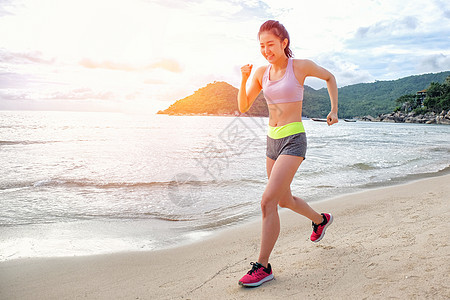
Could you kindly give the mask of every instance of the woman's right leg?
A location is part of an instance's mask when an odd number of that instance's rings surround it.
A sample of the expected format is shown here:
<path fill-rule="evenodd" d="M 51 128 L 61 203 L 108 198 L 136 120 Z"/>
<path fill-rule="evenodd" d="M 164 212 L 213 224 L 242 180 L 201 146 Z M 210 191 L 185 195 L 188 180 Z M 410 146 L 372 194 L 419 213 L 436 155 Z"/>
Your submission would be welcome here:
<path fill-rule="evenodd" d="M 262 214 L 262 232 L 260 254 L 258 260 L 259 263 L 266 267 L 268 265 L 269 257 L 272 251 L 278 237 L 280 229 L 280 222 L 278 212 L 278 206 L 279 202 L 289 190 L 289 187 L 295 174 L 303 159 L 302 157 L 287 155 L 280 155 L 274 164 L 270 164 L 270 176 L 265 190 L 262 196 L 261 204 Z"/>

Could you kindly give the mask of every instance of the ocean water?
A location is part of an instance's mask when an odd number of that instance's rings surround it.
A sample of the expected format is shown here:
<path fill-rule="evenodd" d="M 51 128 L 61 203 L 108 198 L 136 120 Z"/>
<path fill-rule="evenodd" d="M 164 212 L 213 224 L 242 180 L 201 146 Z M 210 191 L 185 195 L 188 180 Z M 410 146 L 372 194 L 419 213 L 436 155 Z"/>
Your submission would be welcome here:
<path fill-rule="evenodd" d="M 221 229 L 247 222 L 260 216 L 259 202 L 267 180 L 265 165 L 265 151 L 267 118 L 243 118 L 231 117 L 144 115 L 109 113 L 0 111 L 0 260 L 31 257 L 85 255 L 125 251 L 161 249 L 200 239 Z M 292 183 L 292 193 L 310 202 L 326 199 L 342 194 L 448 172 L 450 167 L 450 126 L 436 125 L 376 123 L 365 122 L 347 123 L 342 120 L 331 128 L 324 123 L 303 120 L 309 141 L 306 157 Z"/>

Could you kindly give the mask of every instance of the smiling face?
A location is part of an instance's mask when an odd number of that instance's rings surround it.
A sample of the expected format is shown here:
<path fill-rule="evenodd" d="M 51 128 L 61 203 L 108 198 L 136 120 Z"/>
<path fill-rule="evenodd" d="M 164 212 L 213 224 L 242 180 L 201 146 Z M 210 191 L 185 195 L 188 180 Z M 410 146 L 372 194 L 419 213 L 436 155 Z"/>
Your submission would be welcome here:
<path fill-rule="evenodd" d="M 269 63 L 273 64 L 280 59 L 285 59 L 287 57 L 284 51 L 288 43 L 288 39 L 280 40 L 281 39 L 269 31 L 264 31 L 259 34 L 260 48 L 261 53 Z"/>

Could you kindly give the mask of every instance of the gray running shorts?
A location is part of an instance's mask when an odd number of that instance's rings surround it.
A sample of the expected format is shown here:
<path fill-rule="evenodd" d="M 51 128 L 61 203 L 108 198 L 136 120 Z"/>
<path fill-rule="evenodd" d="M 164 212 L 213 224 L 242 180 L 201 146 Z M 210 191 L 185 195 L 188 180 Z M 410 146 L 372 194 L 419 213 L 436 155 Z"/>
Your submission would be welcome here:
<path fill-rule="evenodd" d="M 305 132 L 301 132 L 293 135 L 287 136 L 283 138 L 278 139 L 274 139 L 268 136 L 267 137 L 267 145 L 266 156 L 273 160 L 277 159 L 279 155 L 291 155 L 306 158 L 305 156 L 307 147 L 307 140 Z"/>

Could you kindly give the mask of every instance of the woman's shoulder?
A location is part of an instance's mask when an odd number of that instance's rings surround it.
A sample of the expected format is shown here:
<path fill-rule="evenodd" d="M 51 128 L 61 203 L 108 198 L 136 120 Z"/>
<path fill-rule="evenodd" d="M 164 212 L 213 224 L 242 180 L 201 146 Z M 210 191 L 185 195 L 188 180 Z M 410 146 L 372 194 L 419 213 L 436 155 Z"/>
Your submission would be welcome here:
<path fill-rule="evenodd" d="M 297 59 L 293 60 L 293 68 L 296 75 L 301 77 L 301 74 L 309 74 L 312 72 L 313 72 L 318 69 L 318 65 L 314 62 L 312 60 L 306 59 Z"/>
<path fill-rule="evenodd" d="M 255 72 L 255 76 L 259 76 L 257 77 L 262 78 L 268 66 L 269 65 L 264 65 L 266 66 L 261 66 L 256 69 Z"/>
<path fill-rule="evenodd" d="M 306 59 L 292 59 L 294 67 L 302 67 L 309 66 L 315 64 L 312 60 Z"/>
<path fill-rule="evenodd" d="M 270 65 L 264 65 L 259 67 L 258 67 L 255 72 L 259 72 L 262 73 L 260 72 L 264 73 L 268 67 Z"/>

